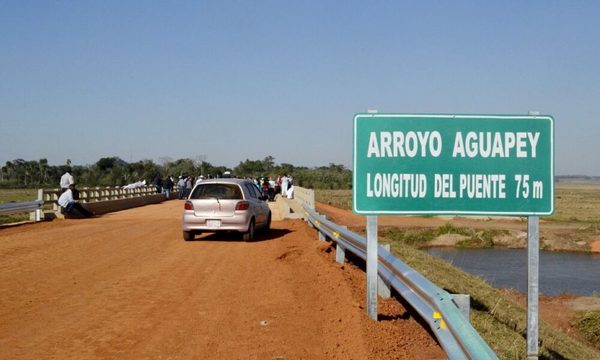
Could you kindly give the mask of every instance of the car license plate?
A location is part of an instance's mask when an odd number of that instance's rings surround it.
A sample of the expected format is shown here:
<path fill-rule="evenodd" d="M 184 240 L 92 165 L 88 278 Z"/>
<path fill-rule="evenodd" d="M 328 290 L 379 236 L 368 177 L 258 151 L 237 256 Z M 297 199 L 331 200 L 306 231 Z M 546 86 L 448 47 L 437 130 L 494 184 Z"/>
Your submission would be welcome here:
<path fill-rule="evenodd" d="M 221 221 L 219 220 L 207 220 L 207 227 L 212 228 L 220 228 L 221 224 Z"/>

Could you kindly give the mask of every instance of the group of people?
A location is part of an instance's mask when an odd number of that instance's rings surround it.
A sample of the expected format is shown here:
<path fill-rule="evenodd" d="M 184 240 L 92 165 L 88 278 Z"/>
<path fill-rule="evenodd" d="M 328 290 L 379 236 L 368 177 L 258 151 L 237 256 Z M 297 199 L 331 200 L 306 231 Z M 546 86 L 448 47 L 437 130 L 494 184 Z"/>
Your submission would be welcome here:
<path fill-rule="evenodd" d="M 276 180 L 271 179 L 268 177 L 264 177 L 252 180 L 262 189 L 263 195 L 267 196 L 269 201 L 274 201 L 276 194 L 279 194 L 283 197 L 289 198 L 293 198 L 293 177 L 285 175 L 283 176 L 278 176 Z"/>
<path fill-rule="evenodd" d="M 169 199 L 173 190 L 174 184 L 173 177 L 169 174 L 164 180 L 159 176 L 157 175 L 154 180 L 154 185 L 158 194 L 164 193 L 166 197 L 166 199 Z"/>
<path fill-rule="evenodd" d="M 75 181 L 73 175 L 71 175 L 68 169 L 61 177 L 60 181 L 61 193 L 57 202 L 61 207 L 64 214 L 66 215 L 89 218 L 95 215 L 79 203 L 79 191 L 75 187 Z"/>
<path fill-rule="evenodd" d="M 206 179 L 211 179 L 213 178 L 210 174 L 206 176 L 202 175 L 196 177 L 189 175 L 181 175 L 176 179 L 169 175 L 164 179 L 159 176 L 155 176 L 154 183 L 157 193 L 161 193 L 165 194 L 166 198 L 170 200 L 175 184 L 178 188 L 177 195 L 178 199 L 186 199 L 190 194 L 194 186 Z M 293 198 L 293 180 L 292 176 L 285 175 L 278 176 L 276 180 L 270 179 L 269 177 L 251 178 L 262 191 L 263 195 L 267 196 L 269 201 L 274 201 L 276 195 L 279 194 L 284 197 L 289 198 Z M 234 176 L 228 170 L 221 176 L 224 178 L 230 178 Z"/>
<path fill-rule="evenodd" d="M 200 182 L 206 179 L 210 179 L 213 177 L 209 174 L 206 178 L 203 174 L 197 177 L 184 175 L 178 177 L 177 181 L 169 174 L 164 180 L 158 176 L 155 177 L 154 184 L 157 193 L 164 193 L 166 198 L 170 199 L 173 192 L 174 185 L 177 185 L 178 191 L 177 195 L 179 199 L 184 199 L 188 197 L 193 187 Z"/>
<path fill-rule="evenodd" d="M 92 217 L 95 215 L 85 208 L 79 201 L 79 192 L 75 187 L 75 180 L 69 169 L 60 177 L 60 183 L 61 193 L 57 202 L 61 206 L 63 214 L 80 217 Z M 168 175 L 164 180 L 159 176 L 155 176 L 154 183 L 157 193 L 165 194 L 166 199 L 170 199 L 175 183 L 178 188 L 178 199 L 185 199 L 190 194 L 193 187 L 205 179 L 212 179 L 211 175 L 206 176 L 201 175 L 197 177 L 183 175 L 178 178 L 176 183 L 172 176 Z M 293 179 L 291 176 L 283 175 L 274 180 L 267 177 L 252 179 L 262 191 L 269 201 L 274 201 L 277 194 L 289 198 L 293 198 Z M 225 172 L 222 177 L 232 177 L 231 172 Z M 145 187 L 145 180 L 143 184 Z"/>
<path fill-rule="evenodd" d="M 77 217 L 91 217 L 95 216 L 79 202 L 79 192 L 75 187 L 75 180 L 69 169 L 60 177 L 60 195 L 57 202 L 61 207 L 61 212 L 66 215 Z M 197 177 L 182 175 L 176 180 L 170 174 L 163 179 L 159 176 L 154 177 L 154 185 L 158 194 L 163 193 L 167 199 L 170 199 L 175 185 L 178 187 L 178 199 L 184 199 L 188 197 L 193 187 L 200 182 L 206 179 L 212 179 L 211 175 L 206 176 L 201 175 Z M 127 189 L 146 186 L 146 180 L 122 186 Z M 231 173 L 227 171 L 221 177 L 231 177 Z"/>
<path fill-rule="evenodd" d="M 281 194 L 284 197 L 289 198 L 293 198 L 293 180 L 292 176 L 284 175 L 283 176 L 279 176 L 276 182 L 279 183 Z"/>

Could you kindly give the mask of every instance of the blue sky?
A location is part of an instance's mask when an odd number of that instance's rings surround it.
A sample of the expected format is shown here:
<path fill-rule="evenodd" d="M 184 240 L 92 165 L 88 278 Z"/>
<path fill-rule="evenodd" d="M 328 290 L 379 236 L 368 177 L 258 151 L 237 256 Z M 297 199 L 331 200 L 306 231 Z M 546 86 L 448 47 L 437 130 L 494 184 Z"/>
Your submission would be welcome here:
<path fill-rule="evenodd" d="M 4 1 L 0 2 L 0 164 L 19 158 L 29 160 L 48 159 L 51 164 L 63 164 L 67 158 L 80 165 L 90 164 L 105 156 L 118 156 L 128 161 L 203 157 L 214 165 L 236 166 L 239 161 L 275 156 L 275 163 L 315 166 L 337 163 L 351 167 L 353 114 L 371 109 L 395 113 L 525 114 L 532 109 L 555 117 L 556 174 L 600 175 L 600 124 L 597 107 L 600 102 L 600 2 L 586 1 L 209 1 Z"/>

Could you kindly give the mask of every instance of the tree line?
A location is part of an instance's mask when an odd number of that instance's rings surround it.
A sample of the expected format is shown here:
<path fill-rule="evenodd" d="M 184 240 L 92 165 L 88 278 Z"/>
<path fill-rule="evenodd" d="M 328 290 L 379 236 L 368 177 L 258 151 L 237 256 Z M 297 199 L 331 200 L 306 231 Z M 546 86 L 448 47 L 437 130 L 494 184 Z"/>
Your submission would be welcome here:
<path fill-rule="evenodd" d="M 300 186 L 315 189 L 351 189 L 352 173 L 342 165 L 332 163 L 327 166 L 307 168 L 285 163 L 276 164 L 274 157 L 268 156 L 261 160 L 250 160 L 240 161 L 238 165 L 232 169 L 225 166 L 216 166 L 204 160 L 187 158 L 175 160 L 163 158 L 160 165 L 151 160 L 143 160 L 129 163 L 118 157 L 105 157 L 90 165 L 73 165 L 68 158 L 64 165 L 49 165 L 47 159 L 41 159 L 37 161 L 20 159 L 8 161 L 0 169 L 0 188 L 54 188 L 58 187 L 60 176 L 68 171 L 75 177 L 78 187 L 88 187 L 121 186 L 145 179 L 150 186 L 158 176 L 162 179 L 169 175 L 175 177 L 191 175 L 196 176 L 202 175 L 216 177 L 220 177 L 227 171 L 238 177 L 247 177 L 256 178 L 265 176 L 275 178 L 280 175 L 291 175 L 294 179 L 294 183 Z"/>

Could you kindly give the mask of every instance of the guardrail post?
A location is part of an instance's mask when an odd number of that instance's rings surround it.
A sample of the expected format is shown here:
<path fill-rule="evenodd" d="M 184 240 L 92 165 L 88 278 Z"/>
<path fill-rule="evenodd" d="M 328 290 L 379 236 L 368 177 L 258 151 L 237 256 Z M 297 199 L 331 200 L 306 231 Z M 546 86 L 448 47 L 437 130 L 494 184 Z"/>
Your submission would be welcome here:
<path fill-rule="evenodd" d="M 325 234 L 320 231 L 318 233 L 318 237 L 319 241 L 326 241 L 326 237 Z"/>
<path fill-rule="evenodd" d="M 470 295 L 466 294 L 452 294 L 452 297 L 453 301 L 456 305 L 466 320 L 470 322 Z"/>
<path fill-rule="evenodd" d="M 391 289 L 389 285 L 385 283 L 383 279 L 378 274 L 378 294 L 381 298 L 385 299 L 389 299 L 391 296 Z M 382 244 L 384 245 L 380 245 L 389 252 L 390 252 L 391 249 L 390 244 Z"/>
<path fill-rule="evenodd" d="M 41 221 L 42 217 L 42 207 L 36 209 L 34 215 L 34 221 L 36 222 Z M 44 192 L 43 189 L 38 189 L 38 193 L 37 200 L 39 200 L 44 201 L 43 196 L 44 196 Z"/>
<path fill-rule="evenodd" d="M 345 251 L 346 249 L 341 245 L 339 241 L 336 241 L 336 262 L 341 263 L 339 264 L 344 264 L 345 260 Z M 342 228 L 347 229 L 347 226 L 341 226 Z"/>
<path fill-rule="evenodd" d="M 339 264 L 344 264 L 345 260 L 345 249 L 340 243 L 336 243 L 336 262 L 341 263 Z"/>
<path fill-rule="evenodd" d="M 319 230 L 318 237 L 319 235 L 319 241 L 326 241 L 326 235 Z M 323 219 L 326 219 L 326 217 L 327 216 L 323 215 Z"/>

